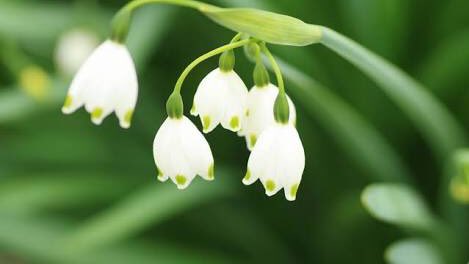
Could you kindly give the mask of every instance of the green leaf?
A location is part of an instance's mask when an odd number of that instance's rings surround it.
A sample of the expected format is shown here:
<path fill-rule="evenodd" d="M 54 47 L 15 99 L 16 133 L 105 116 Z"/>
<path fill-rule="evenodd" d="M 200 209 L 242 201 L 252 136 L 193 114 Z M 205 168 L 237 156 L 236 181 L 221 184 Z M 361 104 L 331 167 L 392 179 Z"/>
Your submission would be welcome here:
<path fill-rule="evenodd" d="M 365 188 L 361 196 L 362 203 L 371 215 L 382 221 L 405 228 L 409 228 L 422 231 L 428 231 L 433 228 L 436 221 L 422 197 L 411 188 L 402 184 L 372 184 Z"/>
<path fill-rule="evenodd" d="M 137 191 L 111 207 L 88 220 L 71 235 L 67 243 L 67 248 L 79 251 L 95 248 L 114 243 L 129 237 L 141 231 L 150 226 L 156 225 L 189 209 L 230 194 L 231 189 L 227 183 L 219 180 L 215 182 L 208 183 L 197 177 L 188 189 L 183 191 L 177 190 L 176 186 L 171 182 L 161 183 L 156 182 Z M 224 170 L 225 177 L 228 170 Z"/>
<path fill-rule="evenodd" d="M 14 253 L 34 263 L 86 264 L 107 263 L 120 264 L 137 263 L 142 264 L 165 263 L 185 263 L 189 264 L 198 263 L 202 264 L 211 263 L 232 263 L 227 258 L 211 252 L 205 252 L 174 245 L 165 241 L 154 241 L 150 244 L 145 242 L 135 241 L 128 241 L 111 248 L 99 251 L 89 252 L 86 254 L 72 254 L 62 249 L 63 241 L 67 234 L 73 231 L 76 227 L 65 220 L 60 218 L 25 218 L 9 215 L 4 213 L 0 213 L 0 247 L 8 252 Z"/>
<path fill-rule="evenodd" d="M 292 17 L 271 12 L 261 10 L 245 8 L 209 8 L 201 11 L 211 19 L 217 23 L 227 28 L 237 32 L 242 32 L 260 40 L 270 43 L 283 45 L 304 46 L 319 42 L 321 36 L 321 32 L 318 26 L 307 24 L 300 20 Z"/>
<path fill-rule="evenodd" d="M 422 239 L 407 239 L 396 242 L 390 245 L 386 251 L 385 256 L 386 261 L 391 264 L 420 264 L 418 263 L 427 264 L 441 264 L 445 263 L 438 250 L 434 245 L 427 241 Z"/>
<path fill-rule="evenodd" d="M 111 201 L 129 191 L 135 184 L 123 177 L 116 181 L 116 175 L 86 175 L 67 172 L 66 173 L 42 174 L 36 174 L 25 177 L 21 177 L 17 176 L 10 179 L 3 179 L 0 188 L 0 211 L 22 215 L 28 215 L 40 212 L 49 209 L 61 209 L 82 208 L 88 206 L 94 206 L 101 202 Z M 111 189 L 104 187 L 113 185 Z"/>
<path fill-rule="evenodd" d="M 50 109 L 57 106 L 59 104 L 64 100 L 65 96 L 64 83 L 57 80 L 53 80 L 52 85 L 48 88 L 49 92 L 44 102 L 39 102 L 21 91 L 21 89 L 16 87 L 9 88 L 4 91 L 0 92 L 0 123 L 5 123 L 15 121 L 34 114 L 36 111 Z"/>
<path fill-rule="evenodd" d="M 426 88 L 395 66 L 355 42 L 336 32 L 330 29 L 322 27 L 323 35 L 321 43 L 352 63 L 361 70 L 379 85 L 383 90 L 411 119 L 429 143 L 437 157 L 444 158 L 457 148 L 463 146 L 466 142 L 466 137 L 464 131 L 460 125 L 444 105 L 441 104 L 438 99 L 428 92 Z"/>
<path fill-rule="evenodd" d="M 339 5 L 339 13 L 343 15 L 345 30 L 347 32 L 352 32 L 357 41 L 380 54 L 388 58 L 396 58 L 399 53 L 405 46 L 408 32 L 407 28 L 410 14 L 409 9 L 410 5 L 408 1 L 404 0 L 383 0 L 379 1 L 371 0 L 365 0 L 355 1 L 342 1 Z M 367 10 L 367 15 L 363 16 L 363 10 Z"/>

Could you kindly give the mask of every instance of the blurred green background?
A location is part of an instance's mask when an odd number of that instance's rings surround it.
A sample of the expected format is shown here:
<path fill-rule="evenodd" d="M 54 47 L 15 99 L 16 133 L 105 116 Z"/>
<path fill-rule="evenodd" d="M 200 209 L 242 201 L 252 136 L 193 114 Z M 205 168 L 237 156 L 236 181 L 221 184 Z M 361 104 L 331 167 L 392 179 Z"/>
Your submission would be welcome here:
<path fill-rule="evenodd" d="M 187 64 L 200 55 L 229 41 L 234 33 L 220 27 L 193 10 L 158 5 L 143 7 L 136 14 L 127 43 L 138 68 L 140 92 L 132 128 L 127 131 L 120 129 L 114 116 L 109 116 L 101 127 L 93 126 L 83 108 L 69 117 L 61 114 L 60 109 L 72 74 L 61 65 L 57 49 L 65 35 L 78 30 L 86 32 L 89 43 L 98 43 L 106 38 L 112 16 L 127 1 L 95 0 L 58 1 L 46 0 L 2 0 L 0 4 L 0 263 L 361 263 L 385 263 L 385 258 L 391 263 L 450 263 L 448 259 L 456 259 L 458 264 L 469 259 L 467 207 L 448 197 L 446 177 L 451 177 L 450 153 L 442 156 L 434 151 L 405 112 L 368 78 L 353 66 L 322 46 L 294 47 L 271 47 L 275 54 L 288 64 L 285 74 L 288 92 L 297 106 L 298 118 L 297 126 L 306 151 L 306 167 L 296 202 L 287 202 L 281 193 L 268 199 L 259 183 L 246 187 L 241 184 L 249 154 L 243 139 L 219 128 L 207 136 L 216 160 L 216 181 L 208 183 L 197 177 L 186 191 L 178 191 L 174 184 L 157 182 L 152 150 L 153 137 L 165 117 L 164 104 L 178 76 Z M 467 131 L 469 122 L 469 0 L 214 0 L 209 2 L 217 5 L 255 7 L 294 16 L 311 23 L 327 26 L 346 35 L 395 64 L 420 82 L 441 101 Z M 388 221 L 395 225 L 383 223 L 371 217 L 360 201 L 361 192 L 368 184 L 376 182 L 408 183 L 431 214 L 443 231 L 434 233 Z M 198 82 L 211 70 L 217 67 L 217 58 L 204 63 L 191 73 L 184 86 L 183 93 L 187 113 Z M 252 85 L 252 64 L 238 50 L 236 69 L 248 87 Z M 411 237 L 425 240 L 429 247 L 416 243 L 393 256 L 387 248 L 390 244 Z"/>

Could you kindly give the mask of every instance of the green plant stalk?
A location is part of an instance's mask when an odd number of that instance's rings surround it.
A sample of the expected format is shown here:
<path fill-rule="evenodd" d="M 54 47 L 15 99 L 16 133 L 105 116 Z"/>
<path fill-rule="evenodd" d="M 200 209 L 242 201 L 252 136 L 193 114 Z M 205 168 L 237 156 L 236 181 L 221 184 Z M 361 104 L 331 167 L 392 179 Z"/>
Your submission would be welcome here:
<path fill-rule="evenodd" d="M 361 46 L 357 43 L 330 29 L 322 27 L 323 36 L 320 42 L 353 64 L 361 70 L 379 85 L 403 110 L 411 119 L 430 144 L 438 158 L 442 159 L 446 159 L 450 153 L 459 147 L 464 146 L 466 139 L 462 128 L 444 106 L 421 85 L 399 69 L 383 59 Z"/>
<path fill-rule="evenodd" d="M 0 213 L 0 244 L 3 250 L 21 257 L 23 261 L 42 263 L 76 263 L 85 264 L 108 263 L 118 264 L 137 263 L 141 264 L 164 263 L 226 263 L 227 259 L 233 258 L 233 256 L 219 255 L 210 254 L 204 251 L 188 249 L 179 245 L 169 243 L 162 240 L 153 241 L 151 244 L 146 241 L 141 241 L 133 239 L 129 241 L 125 241 L 118 245 L 84 254 L 71 254 L 62 248 L 64 238 L 73 231 L 77 227 L 66 219 L 62 218 L 40 216 L 25 218 L 3 213 Z"/>
<path fill-rule="evenodd" d="M 265 44 L 266 43 L 262 43 L 261 46 L 261 48 L 264 54 L 266 55 L 270 62 L 272 66 L 272 68 L 276 76 L 278 86 L 280 94 L 285 94 L 285 87 L 283 77 L 279 66 L 274 57 L 269 50 Z"/>
<path fill-rule="evenodd" d="M 135 0 L 130 2 L 121 9 L 123 11 L 127 11 L 132 12 L 138 8 L 148 4 L 167 4 L 181 6 L 191 8 L 202 11 L 206 9 L 212 8 L 213 9 L 218 9 L 218 7 L 201 2 L 197 1 L 189 0 Z"/>
<path fill-rule="evenodd" d="M 211 51 L 206 53 L 195 60 L 186 67 L 178 79 L 175 86 L 174 91 L 175 92 L 180 93 L 182 85 L 185 79 L 192 70 L 193 69 L 199 64 L 204 61 L 212 57 L 220 54 L 226 51 L 241 47 L 247 44 L 252 40 L 248 39 L 245 39 L 235 42 L 233 42 L 215 49 Z"/>
<path fill-rule="evenodd" d="M 194 182 L 189 190 L 184 192 L 180 192 L 170 185 L 152 185 L 143 187 L 116 203 L 108 209 L 101 212 L 87 220 L 82 226 L 77 227 L 73 233 L 67 238 L 64 245 L 68 251 L 79 253 L 91 249 L 95 249 L 121 241 L 143 230 L 149 226 L 153 226 L 190 208 L 212 200 L 231 195 L 233 190 L 230 184 L 225 181 L 218 181 L 218 186 L 208 185 L 201 182 L 198 183 Z M 231 170 L 223 169 L 223 172 L 229 174 Z"/>

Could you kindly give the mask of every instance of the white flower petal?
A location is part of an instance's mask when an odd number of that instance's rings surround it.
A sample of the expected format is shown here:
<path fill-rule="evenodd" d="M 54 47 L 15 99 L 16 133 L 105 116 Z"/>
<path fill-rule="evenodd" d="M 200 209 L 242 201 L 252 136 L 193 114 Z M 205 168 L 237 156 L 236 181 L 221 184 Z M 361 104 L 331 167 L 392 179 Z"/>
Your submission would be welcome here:
<path fill-rule="evenodd" d="M 217 68 L 211 72 L 202 80 L 197 89 L 196 93 L 194 97 L 194 103 L 192 112 L 196 115 L 199 115 L 203 126 L 203 132 L 208 133 L 214 129 L 219 123 L 223 115 L 223 103 L 221 99 L 224 97 L 225 91 L 225 87 L 223 86 L 219 77 L 220 76 L 220 72 Z"/>
<path fill-rule="evenodd" d="M 65 113 L 71 113 L 84 104 L 86 109 L 92 115 L 92 121 L 96 124 L 100 124 L 106 116 L 115 111 L 120 121 L 122 127 L 126 128 L 130 126 L 130 118 L 136 104 L 138 92 L 138 86 L 135 66 L 127 49 L 124 45 L 108 40 L 99 46 L 90 56 L 81 67 L 71 84 L 66 101 L 62 110 Z"/>
<path fill-rule="evenodd" d="M 224 114 L 221 123 L 224 128 L 235 132 L 240 130 L 245 107 L 248 93 L 248 89 L 242 80 L 234 71 L 227 72 L 229 73 L 224 73 L 225 83 L 227 88 L 225 98 L 223 98 L 224 102 Z"/>
<path fill-rule="evenodd" d="M 168 177 L 176 184 L 179 189 L 185 189 L 191 182 L 197 174 L 208 180 L 213 180 L 213 157 L 209 145 L 203 136 L 189 119 L 183 117 L 178 119 L 167 118 L 158 131 L 155 137 L 153 150 L 155 162 L 159 172 L 159 179 L 163 181 Z"/>
<path fill-rule="evenodd" d="M 182 135 L 181 140 L 181 144 L 184 152 L 188 156 L 187 161 L 190 165 L 192 169 L 195 169 L 197 175 L 199 175 L 207 180 L 213 180 L 214 178 L 213 170 L 214 162 L 211 150 L 209 144 L 193 123 L 187 118 L 183 116 L 183 131 L 184 135 Z"/>
<path fill-rule="evenodd" d="M 204 133 L 210 132 L 221 122 L 224 127 L 233 131 L 236 131 L 240 129 L 242 115 L 247 95 L 247 89 L 240 77 L 234 71 L 224 72 L 217 68 L 211 72 L 201 81 L 194 98 L 194 104 L 191 110 L 191 114 L 195 115 L 199 115 L 202 122 Z"/>
<path fill-rule="evenodd" d="M 305 164 L 305 159 L 304 150 L 301 141 L 297 132 L 293 125 L 289 124 L 284 125 L 275 123 L 274 125 L 266 129 L 260 136 L 249 158 L 248 165 L 248 170 L 247 177 L 243 178 L 243 183 L 250 184 L 260 179 L 266 190 L 266 194 L 269 196 L 273 195 L 283 188 L 285 193 L 286 200 L 292 201 L 296 199 L 296 193 L 301 180 Z"/>
<path fill-rule="evenodd" d="M 252 150 L 257 141 L 257 139 L 262 132 L 267 128 L 273 125 L 275 122 L 273 110 L 276 97 L 278 93 L 278 88 L 272 84 L 268 84 L 267 86 L 261 87 L 254 86 L 249 92 L 246 105 L 243 121 L 242 128 L 238 135 L 247 137 L 246 138 L 247 145 L 249 150 Z M 292 101 L 289 97 L 287 97 L 290 108 L 290 123 L 294 124 L 296 119 L 296 111 Z"/>

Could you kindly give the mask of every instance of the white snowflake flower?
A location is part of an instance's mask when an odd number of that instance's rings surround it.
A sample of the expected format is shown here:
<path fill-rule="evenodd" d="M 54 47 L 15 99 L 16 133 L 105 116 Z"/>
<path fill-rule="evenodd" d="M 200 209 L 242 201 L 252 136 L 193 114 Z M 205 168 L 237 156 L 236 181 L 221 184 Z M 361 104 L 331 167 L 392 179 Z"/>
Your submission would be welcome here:
<path fill-rule="evenodd" d="M 241 136 L 245 136 L 248 149 L 252 150 L 255 145 L 260 134 L 267 128 L 275 124 L 274 114 L 273 110 L 275 101 L 278 94 L 278 88 L 274 85 L 269 83 L 268 85 L 261 87 L 255 86 L 249 91 L 241 130 L 237 134 Z M 290 117 L 289 122 L 294 125 L 296 121 L 296 112 L 294 104 L 289 97 L 287 97 L 289 104 Z"/>
<path fill-rule="evenodd" d="M 259 178 L 262 183 L 268 196 L 272 196 L 283 188 L 287 200 L 294 201 L 296 198 L 297 191 L 301 180 L 305 165 L 305 155 L 303 145 L 296 129 L 292 124 L 283 124 L 275 123 L 261 134 L 249 158 L 247 173 L 243 180 L 244 184 L 249 185 L 253 183 Z"/>
<path fill-rule="evenodd" d="M 220 123 L 226 129 L 236 132 L 240 129 L 247 96 L 248 92 L 247 88 L 239 76 L 233 70 L 229 71 L 223 71 L 218 68 L 208 74 L 201 82 L 194 97 L 194 102 L 190 113 L 195 116 L 200 116 L 203 128 L 203 132 L 207 133 L 211 131 Z"/>
<path fill-rule="evenodd" d="M 210 146 L 200 131 L 196 127 L 186 116 L 179 118 L 167 118 L 162 125 L 155 136 L 153 148 L 155 162 L 158 169 L 158 180 L 165 181 L 169 178 L 177 185 L 178 189 L 185 189 L 198 174 L 206 180 L 210 181 L 214 179 L 214 162 Z"/>
<path fill-rule="evenodd" d="M 81 67 L 72 82 L 62 110 L 63 113 L 68 114 L 72 113 L 84 105 L 86 110 L 91 114 L 92 122 L 97 125 L 101 124 L 104 118 L 114 111 L 119 119 L 121 128 L 129 128 L 134 109 L 137 101 L 138 91 L 138 85 L 136 72 L 134 63 L 128 50 L 125 45 L 109 40 L 107 40 L 94 51 Z"/>

